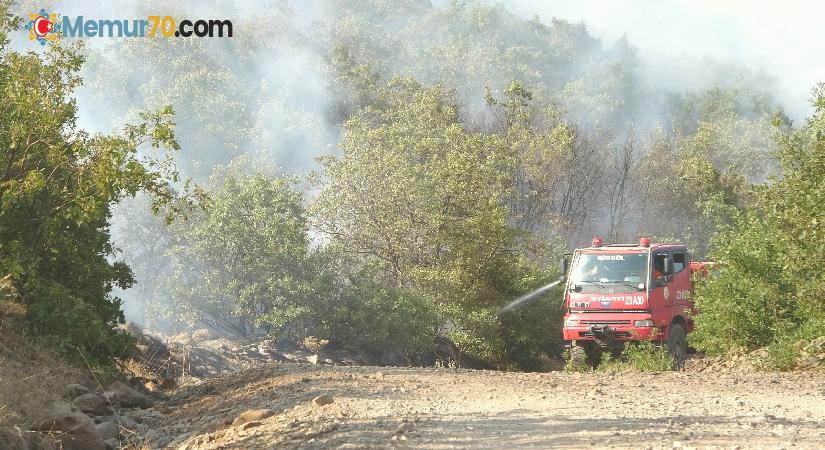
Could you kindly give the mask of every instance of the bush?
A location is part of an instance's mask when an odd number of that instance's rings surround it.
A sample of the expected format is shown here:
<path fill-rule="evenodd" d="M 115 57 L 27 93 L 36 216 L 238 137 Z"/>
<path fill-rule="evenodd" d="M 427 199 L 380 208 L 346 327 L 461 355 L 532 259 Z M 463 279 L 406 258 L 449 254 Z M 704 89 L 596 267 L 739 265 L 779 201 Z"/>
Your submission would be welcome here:
<path fill-rule="evenodd" d="M 316 275 L 309 263 L 309 241 L 302 194 L 293 188 L 294 179 L 262 173 L 247 174 L 242 170 L 244 161 L 238 160 L 227 168 L 216 169 L 211 185 L 209 206 L 176 228 L 176 243 L 170 251 L 173 259 L 174 273 L 168 281 L 171 293 L 170 309 L 167 314 L 188 326 L 201 322 L 214 328 L 244 336 L 261 328 L 300 343 L 295 330 L 310 312 L 312 290 L 311 283 Z"/>
<path fill-rule="evenodd" d="M 361 349 L 369 353 L 380 354 L 387 352 L 402 352 L 406 355 L 414 357 L 428 351 L 432 346 L 437 324 L 435 311 L 433 305 L 420 295 L 410 290 L 382 287 L 367 279 L 343 290 L 339 304 L 328 316 L 320 315 L 317 320 L 322 327 L 327 328 L 332 341 L 351 348 Z"/>
<path fill-rule="evenodd" d="M 613 357 L 610 353 L 606 353 L 603 357 L 598 367 L 598 371 L 616 371 L 631 370 L 653 372 L 659 372 L 672 370 L 674 366 L 674 360 L 665 347 L 657 344 L 649 340 L 633 342 L 627 343 L 621 354 L 620 358 Z"/>
<path fill-rule="evenodd" d="M 58 43 L 47 46 L 44 52 L 17 53 L 7 48 L 6 33 L 20 24 L 8 14 L 8 2 L 0 2 L 0 92 L 4 106 L 0 121 L 0 151 L 7 167 L 0 183 L 0 276 L 15 288 L 23 302 L 30 330 L 76 356 L 78 348 L 100 361 L 105 360 L 124 343 L 113 330 L 116 324 L 123 321 L 120 300 L 111 294 L 113 287 L 128 288 L 134 281 L 128 267 L 117 259 L 117 252 L 110 241 L 111 207 L 122 199 L 143 191 L 151 195 L 154 207 L 172 203 L 176 196 L 168 186 L 180 178 L 170 162 L 156 160 L 149 148 L 179 149 L 172 128 L 172 109 L 167 107 L 153 114 L 141 114 L 141 123 L 126 126 L 120 134 L 91 136 L 77 128 L 77 110 L 72 91 L 81 83 L 78 73 L 83 62 L 80 47 L 68 47 Z"/>
<path fill-rule="evenodd" d="M 737 216 L 732 225 L 724 228 L 714 237 L 712 257 L 720 263 L 720 274 L 700 284 L 696 292 L 696 331 L 689 337 L 691 344 L 712 354 L 723 354 L 734 348 L 754 349 L 767 346 L 772 365 L 780 369 L 790 369 L 798 366 L 800 353 L 796 343 L 818 339 L 825 335 L 823 329 L 825 310 L 825 246 L 821 245 L 825 238 L 825 129 L 825 84 L 814 91 L 815 114 L 798 130 L 778 134 L 777 139 L 781 149 L 778 155 L 782 169 L 781 176 L 769 185 L 756 188 L 754 193 L 755 201 L 751 207 Z"/>

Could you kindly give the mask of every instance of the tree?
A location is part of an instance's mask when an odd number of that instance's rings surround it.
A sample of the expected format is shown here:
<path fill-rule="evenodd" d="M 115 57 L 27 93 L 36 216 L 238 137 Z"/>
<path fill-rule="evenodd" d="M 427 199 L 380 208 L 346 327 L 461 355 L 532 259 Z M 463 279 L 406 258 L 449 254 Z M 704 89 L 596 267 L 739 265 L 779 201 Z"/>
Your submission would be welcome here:
<path fill-rule="evenodd" d="M 90 135 L 78 129 L 75 102 L 70 96 L 80 82 L 78 72 L 83 62 L 78 46 L 49 45 L 42 55 L 7 51 L 7 39 L 0 42 L 0 90 L 3 100 L 0 113 L 0 260 L 0 276 L 13 284 L 26 308 L 25 318 L 33 331 L 45 337 L 65 351 L 79 348 L 101 358 L 118 349 L 120 341 L 112 327 L 123 318 L 119 299 L 110 294 L 113 287 L 127 288 L 134 282 L 129 267 L 115 258 L 116 252 L 110 241 L 111 208 L 118 201 L 142 191 L 152 196 L 154 209 L 174 204 L 177 198 L 170 186 L 180 179 L 167 158 L 151 156 L 160 147 L 174 150 L 178 148 L 172 128 L 172 109 L 165 108 L 156 113 L 141 113 L 142 122 L 126 126 L 121 134 Z M 20 23 L 7 20 L 8 5 L 4 3 L 0 9 L 3 34 Z M 193 202 L 194 192 L 181 196 Z M 172 216 L 179 206 L 169 209 Z"/>
<path fill-rule="evenodd" d="M 466 132 L 448 92 L 438 86 L 427 88 L 410 79 L 395 79 L 381 91 L 383 109 L 368 107 L 347 123 L 341 142 L 342 157 L 322 157 L 323 172 L 316 177 L 320 191 L 310 207 L 316 227 L 332 241 L 380 268 L 382 281 L 391 287 L 417 290 L 439 313 L 443 330 L 465 348 L 490 361 L 503 364 L 506 350 L 496 313 L 505 302 L 546 279 L 546 274 L 525 256 L 517 238 L 520 232 L 509 224 L 504 200 L 510 195 L 512 167 L 515 161 L 499 136 Z"/>
<path fill-rule="evenodd" d="M 243 336 L 260 329 L 280 332 L 290 327 L 297 327 L 310 310 L 306 305 L 314 275 L 310 269 L 307 227 L 302 194 L 293 188 L 295 180 L 288 177 L 277 177 L 263 171 L 250 171 L 250 166 L 241 159 L 233 161 L 229 166 L 215 168 L 210 185 L 210 200 L 207 208 L 193 215 L 189 221 L 176 227 L 176 243 L 169 252 L 173 260 L 174 274 L 169 281 L 171 315 L 188 324 L 203 323 L 211 327 Z"/>
<path fill-rule="evenodd" d="M 771 184 L 755 187 L 754 203 L 715 236 L 713 256 L 720 264 L 720 274 L 701 285 L 697 293 L 697 332 L 691 337 L 695 345 L 712 353 L 720 353 L 739 347 L 751 349 L 768 345 L 775 364 L 782 368 L 796 367 L 800 341 L 821 337 L 825 318 L 825 251 L 821 243 L 825 236 L 825 208 L 825 85 L 820 84 L 813 92 L 814 113 L 799 130 L 781 129 L 777 137 L 781 173 Z"/>

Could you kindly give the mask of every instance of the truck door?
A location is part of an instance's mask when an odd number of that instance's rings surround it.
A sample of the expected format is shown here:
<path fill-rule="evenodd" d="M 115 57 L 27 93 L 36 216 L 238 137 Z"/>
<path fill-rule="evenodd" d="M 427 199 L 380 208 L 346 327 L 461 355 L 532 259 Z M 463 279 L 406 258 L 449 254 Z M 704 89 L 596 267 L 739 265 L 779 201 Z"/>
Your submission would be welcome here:
<path fill-rule="evenodd" d="M 665 325 L 669 323 L 671 315 L 670 310 L 670 299 L 673 295 L 670 291 L 671 280 L 669 275 L 664 274 L 665 265 L 664 261 L 670 257 L 669 252 L 664 251 L 654 252 L 651 256 L 650 285 L 649 304 L 654 322 L 658 325 Z"/>
<path fill-rule="evenodd" d="M 670 298 L 671 316 L 682 315 L 688 318 L 687 314 L 690 310 L 692 303 L 692 286 L 690 266 L 688 253 L 683 250 L 676 250 L 671 253 L 673 272 L 671 286 Z"/>
<path fill-rule="evenodd" d="M 684 250 L 667 251 L 657 252 L 652 255 L 652 272 L 654 277 L 651 283 L 651 297 L 652 316 L 657 325 L 669 325 L 673 317 L 680 315 L 687 318 L 687 314 L 690 310 L 692 291 L 692 285 L 690 276 L 688 253 Z M 667 274 L 663 273 L 665 265 L 665 259 L 670 259 L 671 273 Z M 657 274 L 663 275 L 656 277 Z"/>

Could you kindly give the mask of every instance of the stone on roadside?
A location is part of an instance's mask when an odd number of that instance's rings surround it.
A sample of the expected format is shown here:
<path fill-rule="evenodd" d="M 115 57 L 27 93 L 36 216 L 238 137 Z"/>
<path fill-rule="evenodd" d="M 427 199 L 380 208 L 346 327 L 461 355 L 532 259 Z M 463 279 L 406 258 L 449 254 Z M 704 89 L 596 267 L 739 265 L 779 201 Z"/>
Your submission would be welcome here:
<path fill-rule="evenodd" d="M 112 411 L 109 400 L 105 397 L 97 394 L 90 393 L 88 394 L 84 394 L 79 396 L 72 401 L 73 406 L 84 413 L 100 416 L 110 414 Z"/>
<path fill-rule="evenodd" d="M 129 408 L 139 408 L 144 409 L 152 407 L 153 403 L 151 399 L 120 381 L 115 381 L 109 385 L 108 392 L 115 393 L 122 407 Z"/>
<path fill-rule="evenodd" d="M 312 363 L 313 364 L 318 364 L 319 360 L 319 356 L 317 355 L 313 355 L 306 358 L 308 362 Z"/>
<path fill-rule="evenodd" d="M 96 427 L 101 436 L 104 440 L 117 439 L 119 435 L 119 428 L 117 424 L 113 422 L 102 422 L 96 425 Z"/>
<path fill-rule="evenodd" d="M 39 431 L 57 433 L 57 438 L 63 450 L 106 450 L 106 445 L 93 420 L 78 409 L 64 402 L 58 402 L 50 409 L 44 412 L 34 428 Z"/>
<path fill-rule="evenodd" d="M 334 398 L 329 394 L 325 394 L 318 396 L 313 399 L 313 403 L 314 403 L 319 406 L 323 406 L 334 403 Z"/>
<path fill-rule="evenodd" d="M 90 393 L 90 389 L 84 385 L 78 384 L 71 384 L 66 387 L 66 397 L 72 400 L 80 396 L 81 395 Z"/>
<path fill-rule="evenodd" d="M 252 421 L 244 423 L 240 426 L 240 430 L 245 430 L 256 427 L 262 425 L 262 421 L 254 420 L 256 421 Z"/>
<path fill-rule="evenodd" d="M 252 422 L 258 421 L 259 422 L 273 415 L 272 411 L 265 409 L 260 409 L 256 410 L 248 410 L 242 413 L 232 422 L 232 426 L 237 426 Z"/>

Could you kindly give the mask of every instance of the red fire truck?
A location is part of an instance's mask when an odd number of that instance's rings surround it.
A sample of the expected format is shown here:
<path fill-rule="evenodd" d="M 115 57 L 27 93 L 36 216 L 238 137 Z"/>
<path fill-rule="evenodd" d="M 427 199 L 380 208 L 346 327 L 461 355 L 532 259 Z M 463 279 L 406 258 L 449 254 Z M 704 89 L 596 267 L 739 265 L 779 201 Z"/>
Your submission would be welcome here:
<path fill-rule="evenodd" d="M 564 297 L 565 312 L 563 328 L 563 338 L 570 349 L 571 358 L 585 357 L 595 366 L 605 351 L 620 352 L 626 341 L 655 340 L 663 344 L 674 358 L 677 366 L 681 366 L 688 349 L 685 335 L 693 329 L 691 315 L 694 277 L 706 275 L 709 265 L 704 262 L 693 262 L 686 247 L 679 244 L 652 244 L 648 238 L 641 238 L 638 244 L 603 244 L 601 238 L 594 238 L 590 247 L 578 249 L 564 260 L 563 269 L 566 274 Z"/>

